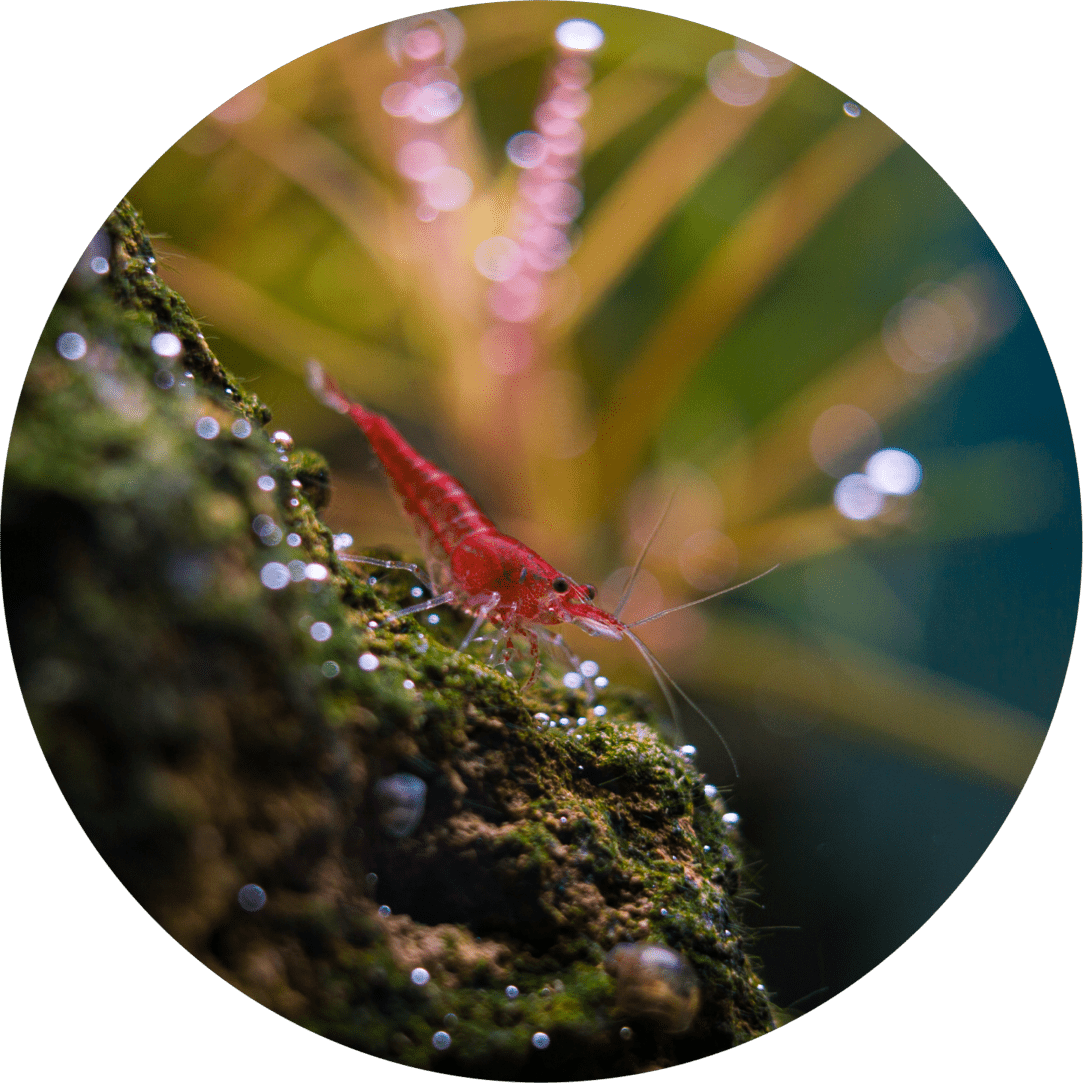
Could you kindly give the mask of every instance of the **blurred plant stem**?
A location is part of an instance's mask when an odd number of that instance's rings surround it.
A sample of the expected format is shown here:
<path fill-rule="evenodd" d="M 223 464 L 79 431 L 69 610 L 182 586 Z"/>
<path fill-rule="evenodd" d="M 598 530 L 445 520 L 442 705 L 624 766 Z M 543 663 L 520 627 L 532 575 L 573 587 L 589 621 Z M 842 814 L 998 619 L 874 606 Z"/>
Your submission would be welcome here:
<path fill-rule="evenodd" d="M 657 322 L 600 410 L 599 445 L 602 458 L 602 490 L 614 492 L 624 488 L 641 466 L 650 439 L 687 380 L 707 352 L 757 296 L 802 243 L 853 188 L 901 144 L 897 136 L 873 117 L 864 117 L 857 125 L 848 118 L 839 122 L 791 167 L 752 208 L 734 224 L 679 298 Z"/>

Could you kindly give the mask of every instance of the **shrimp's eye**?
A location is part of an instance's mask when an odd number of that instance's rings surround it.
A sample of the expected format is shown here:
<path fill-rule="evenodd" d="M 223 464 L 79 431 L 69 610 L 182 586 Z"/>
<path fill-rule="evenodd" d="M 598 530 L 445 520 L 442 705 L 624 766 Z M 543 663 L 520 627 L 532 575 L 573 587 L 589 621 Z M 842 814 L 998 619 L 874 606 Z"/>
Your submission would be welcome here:
<path fill-rule="evenodd" d="M 596 594 L 596 590 L 594 586 L 589 584 L 584 587 L 587 598 L 591 601 L 595 600 Z"/>
<path fill-rule="evenodd" d="M 567 580 L 561 577 L 557 577 L 552 584 L 552 588 L 558 593 L 564 593 L 568 591 L 569 587 Z"/>

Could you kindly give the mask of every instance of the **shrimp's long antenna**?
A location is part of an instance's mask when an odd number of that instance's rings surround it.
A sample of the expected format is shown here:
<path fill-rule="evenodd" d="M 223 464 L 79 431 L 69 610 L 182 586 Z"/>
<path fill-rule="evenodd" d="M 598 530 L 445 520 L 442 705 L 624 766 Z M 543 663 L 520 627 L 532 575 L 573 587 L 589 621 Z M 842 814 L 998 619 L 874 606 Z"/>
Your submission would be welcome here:
<path fill-rule="evenodd" d="M 676 704 L 662 679 L 663 676 L 673 688 L 706 723 L 718 738 L 731 762 L 735 777 L 740 776 L 736 760 L 728 744 L 715 724 L 710 718 L 677 683 L 645 644 L 625 626 L 624 633 L 640 651 L 660 686 L 675 720 L 677 715 Z"/>
<path fill-rule="evenodd" d="M 689 602 L 669 608 L 626 625 L 625 628 L 632 628 L 681 610 L 695 606 L 746 586 L 769 574 L 778 568 L 781 564 L 777 564 L 740 583 L 732 585 L 717 592 Z"/>
<path fill-rule="evenodd" d="M 640 570 L 651 545 L 669 513 L 678 489 L 674 488 L 664 509 L 662 514 L 647 540 L 633 569 L 620 599 L 611 615 L 619 619 L 620 614 L 628 600 L 632 591 L 635 580 Z"/>

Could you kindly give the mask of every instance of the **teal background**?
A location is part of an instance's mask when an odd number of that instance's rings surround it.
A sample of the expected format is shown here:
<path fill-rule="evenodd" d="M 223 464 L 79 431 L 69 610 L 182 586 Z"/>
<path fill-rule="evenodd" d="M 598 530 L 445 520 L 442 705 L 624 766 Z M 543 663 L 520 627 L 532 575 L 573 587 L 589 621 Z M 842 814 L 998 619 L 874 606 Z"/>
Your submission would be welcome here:
<path fill-rule="evenodd" d="M 168 939 L 109 873 L 70 815 L 34 742 L 7 658 L 2 668 L 5 889 L 5 1057 L 19 1079 L 89 1078 L 181 1080 L 199 1071 L 216 1080 L 240 1072 L 267 1080 L 288 1080 L 303 1072 L 334 1080 L 362 1071 L 368 1079 L 408 1078 L 415 1073 L 352 1052 L 297 1029 L 231 990 Z M 1079 271 L 1071 234 L 1079 235 L 1071 82 L 1080 19 L 1048 0 L 1028 4 L 1025 24 L 1010 7 L 919 0 L 895 12 L 830 0 L 815 6 L 771 0 L 750 11 L 692 2 L 638 5 L 694 19 L 763 43 L 845 90 L 910 141 L 974 211 L 1020 283 L 1052 355 L 1074 420 L 1083 407 L 1070 313 L 1077 307 Z M 314 2 L 304 5 L 196 0 L 172 10 L 109 0 L 94 7 L 6 16 L 11 53 L 4 66 L 8 211 L 4 299 L 12 304 L 0 388 L 6 428 L 33 343 L 65 276 L 116 200 L 157 155 L 228 95 L 303 52 L 371 24 L 419 10 L 415 3 Z M 984 859 L 926 927 L 868 976 L 811 1015 L 744 1049 L 669 1072 L 689 1081 L 744 1068 L 770 1078 L 904 1078 L 919 1070 L 943 1079 L 958 1071 L 996 1080 L 1067 1067 L 1072 997 L 1080 986 L 1069 964 L 1079 953 L 1077 864 L 1068 801 L 1081 760 L 1077 720 L 1083 681 L 1076 658 L 1049 741 L 1016 808 Z"/>

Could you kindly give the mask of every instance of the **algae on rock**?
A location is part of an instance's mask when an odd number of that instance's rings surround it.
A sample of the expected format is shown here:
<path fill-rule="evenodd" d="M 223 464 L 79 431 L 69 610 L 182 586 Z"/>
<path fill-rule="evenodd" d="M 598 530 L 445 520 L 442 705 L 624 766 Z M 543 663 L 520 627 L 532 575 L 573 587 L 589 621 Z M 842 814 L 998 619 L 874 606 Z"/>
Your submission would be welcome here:
<path fill-rule="evenodd" d="M 160 280 L 139 215 L 122 203 L 95 240 L 110 262 L 105 275 L 76 270 L 51 316 L 30 369 L 12 435 L 3 500 L 4 592 L 13 650 L 30 715 L 55 776 L 82 825 L 116 875 L 168 932 L 216 973 L 287 1018 L 358 1050 L 421 1067 L 487 1078 L 581 1079 L 618 1075 L 704 1057 L 774 1028 L 775 1012 L 748 958 L 738 908 L 742 859 L 738 840 L 691 764 L 657 737 L 632 696 L 602 696 L 603 717 L 547 670 L 529 690 L 454 646 L 467 623 L 454 613 L 438 629 L 386 615 L 410 601 L 410 576 L 395 571 L 375 582 L 340 559 L 317 512 L 330 492 L 326 465 L 311 452 L 292 452 L 265 432 L 271 414 L 221 368 L 184 302 Z M 668 944 L 696 972 L 701 1006 L 689 1028 L 674 1034 L 644 1014 L 621 1017 L 638 999 L 617 995 L 605 956 L 619 942 Z M 425 782 L 421 819 L 409 834 L 382 830 L 376 783 L 400 773 Z M 266 905 L 250 912 L 237 899 L 248 882 L 266 890 Z"/>

